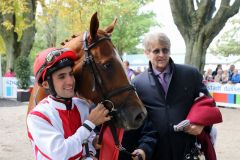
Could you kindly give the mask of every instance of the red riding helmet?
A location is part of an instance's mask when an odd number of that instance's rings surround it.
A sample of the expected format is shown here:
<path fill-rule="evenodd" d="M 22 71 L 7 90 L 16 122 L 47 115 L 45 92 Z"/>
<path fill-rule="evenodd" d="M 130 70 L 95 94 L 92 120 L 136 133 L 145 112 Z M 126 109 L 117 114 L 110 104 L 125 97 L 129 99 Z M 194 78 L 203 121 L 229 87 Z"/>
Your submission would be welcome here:
<path fill-rule="evenodd" d="M 66 48 L 48 48 L 48 49 L 41 51 L 37 56 L 35 60 L 33 68 L 34 70 L 34 74 L 36 81 L 40 84 L 38 85 L 43 85 L 41 84 L 46 78 L 47 74 L 51 74 L 52 73 L 57 70 L 67 66 L 73 65 L 75 60 L 77 59 L 76 54 L 70 50 Z M 50 72 L 52 72 L 51 73 L 47 73 Z"/>

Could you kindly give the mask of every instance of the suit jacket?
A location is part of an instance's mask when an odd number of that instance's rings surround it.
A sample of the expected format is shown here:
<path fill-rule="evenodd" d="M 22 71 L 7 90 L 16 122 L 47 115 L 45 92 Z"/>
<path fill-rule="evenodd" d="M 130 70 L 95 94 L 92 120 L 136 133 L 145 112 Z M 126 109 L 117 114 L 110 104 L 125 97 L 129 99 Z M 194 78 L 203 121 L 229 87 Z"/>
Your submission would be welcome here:
<path fill-rule="evenodd" d="M 144 104 L 148 112 L 148 116 L 143 126 L 137 131 L 130 131 L 130 132 L 135 132 L 135 136 L 131 135 L 132 137 L 128 137 L 128 133 L 126 132 L 123 138 L 123 143 L 128 150 L 128 143 L 132 146 L 139 145 L 138 148 L 142 148 L 146 152 L 147 159 L 152 160 L 182 160 L 184 156 L 189 150 L 196 139 L 196 137 L 182 132 L 177 132 L 177 133 L 173 131 L 173 125 L 177 124 L 186 118 L 190 110 L 195 98 L 198 97 L 200 92 L 204 93 L 205 95 L 209 95 L 208 91 L 206 87 L 202 82 L 202 76 L 197 69 L 190 66 L 184 65 L 174 64 L 171 58 L 169 63 L 171 67 L 172 76 L 166 97 L 165 96 L 163 89 L 158 79 L 154 74 L 152 68 L 151 63 L 149 63 L 149 69 L 136 77 L 133 81 L 133 83 L 140 98 Z M 140 137 L 139 142 L 131 142 L 136 137 Z M 126 144 L 126 140 L 130 141 Z M 141 134 L 138 133 L 140 129 Z M 129 147 L 129 148 L 133 149 L 133 147 Z"/>

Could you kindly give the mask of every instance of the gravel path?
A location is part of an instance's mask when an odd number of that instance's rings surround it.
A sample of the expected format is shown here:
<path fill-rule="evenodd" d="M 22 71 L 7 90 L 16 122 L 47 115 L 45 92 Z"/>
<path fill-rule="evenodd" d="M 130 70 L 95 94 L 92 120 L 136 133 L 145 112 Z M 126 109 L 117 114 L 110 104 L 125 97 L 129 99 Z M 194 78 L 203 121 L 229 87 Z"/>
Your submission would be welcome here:
<path fill-rule="evenodd" d="M 217 124 L 216 126 L 218 130 L 218 135 L 216 145 L 216 149 L 218 160 L 239 160 L 240 158 L 239 146 L 240 144 L 240 135 L 239 137 L 240 129 L 240 109 L 225 108 L 221 108 L 221 112 L 223 116 L 223 123 Z"/>
<path fill-rule="evenodd" d="M 19 102 L 12 100 L 0 99 L 0 156 L 0 160 L 19 160 L 17 159 L 26 160 L 33 160 L 33 153 L 30 142 L 27 137 L 26 127 L 25 122 L 27 107 L 27 102 Z M 218 135 L 216 145 L 216 149 L 218 160 L 240 160 L 240 154 L 238 145 L 240 145 L 240 135 L 239 137 L 240 129 L 240 109 L 220 108 L 223 116 L 223 123 L 215 125 L 218 130 Z"/>
<path fill-rule="evenodd" d="M 15 100 L 17 99 L 10 99 L 0 98 L 0 107 L 12 107 L 26 105 L 29 103 L 27 102 L 20 102 Z"/>
<path fill-rule="evenodd" d="M 0 160 L 33 160 L 33 153 L 32 148 L 30 142 L 27 137 L 27 135 L 25 121 L 27 109 L 27 103 L 25 102 L 18 102 L 14 100 L 12 100 L 0 99 L 0 153 Z"/>

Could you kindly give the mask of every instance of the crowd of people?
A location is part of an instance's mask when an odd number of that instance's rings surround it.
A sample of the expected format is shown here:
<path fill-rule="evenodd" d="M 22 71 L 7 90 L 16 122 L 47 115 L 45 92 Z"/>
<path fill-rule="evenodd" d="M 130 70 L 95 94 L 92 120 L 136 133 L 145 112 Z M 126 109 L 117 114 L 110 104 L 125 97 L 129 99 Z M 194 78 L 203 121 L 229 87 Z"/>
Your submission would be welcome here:
<path fill-rule="evenodd" d="M 240 83 L 240 74 L 238 70 L 238 69 L 235 68 L 235 65 L 231 64 L 228 70 L 223 70 L 221 63 L 220 65 L 219 63 L 214 71 L 211 70 L 213 69 L 209 69 L 203 74 L 203 78 L 205 82 L 218 82 L 223 84 L 228 83 L 233 83 L 231 84 Z"/>

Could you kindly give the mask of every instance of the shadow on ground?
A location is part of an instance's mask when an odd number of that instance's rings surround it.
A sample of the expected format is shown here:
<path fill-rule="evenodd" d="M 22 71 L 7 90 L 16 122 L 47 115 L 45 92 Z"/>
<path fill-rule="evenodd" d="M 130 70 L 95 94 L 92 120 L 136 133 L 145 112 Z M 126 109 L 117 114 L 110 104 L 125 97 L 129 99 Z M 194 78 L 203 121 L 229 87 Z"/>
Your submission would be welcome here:
<path fill-rule="evenodd" d="M 18 101 L 15 99 L 11 99 L 7 98 L 9 99 L 4 98 L 0 98 L 0 107 L 6 107 L 19 106 L 26 105 L 29 103 L 27 102 L 22 102 Z"/>

